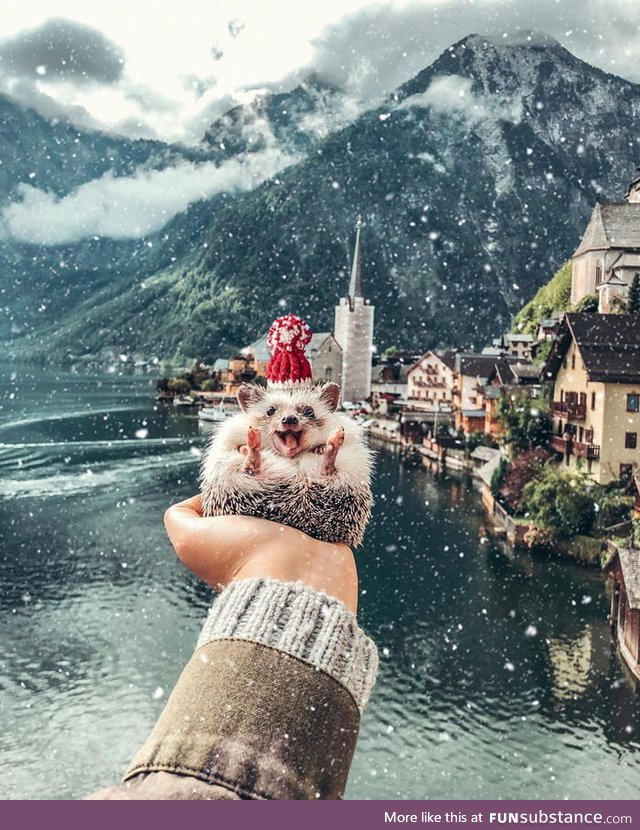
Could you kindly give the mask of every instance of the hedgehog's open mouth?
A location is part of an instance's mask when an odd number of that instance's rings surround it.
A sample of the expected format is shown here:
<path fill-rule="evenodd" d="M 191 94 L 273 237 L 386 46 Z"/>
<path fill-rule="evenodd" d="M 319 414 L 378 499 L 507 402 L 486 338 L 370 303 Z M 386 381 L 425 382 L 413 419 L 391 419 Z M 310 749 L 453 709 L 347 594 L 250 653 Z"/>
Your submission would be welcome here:
<path fill-rule="evenodd" d="M 276 431 L 273 436 L 273 440 L 274 448 L 282 455 L 290 458 L 294 457 L 304 450 L 303 441 L 304 429 L 295 430 L 290 429 L 282 431 Z"/>

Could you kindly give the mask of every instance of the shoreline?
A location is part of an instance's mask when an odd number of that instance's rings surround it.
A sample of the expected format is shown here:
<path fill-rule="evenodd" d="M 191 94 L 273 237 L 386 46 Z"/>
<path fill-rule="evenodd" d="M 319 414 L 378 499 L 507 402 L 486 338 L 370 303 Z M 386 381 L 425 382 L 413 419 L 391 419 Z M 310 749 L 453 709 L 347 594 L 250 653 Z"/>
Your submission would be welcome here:
<path fill-rule="evenodd" d="M 425 438 L 422 445 L 409 442 L 403 439 L 399 422 L 376 418 L 376 423 L 365 426 L 367 434 L 374 439 L 398 448 L 401 456 L 419 458 L 423 467 L 431 472 L 444 471 L 469 475 L 479 492 L 484 512 L 494 536 L 506 542 L 513 552 L 524 550 L 574 562 L 604 572 L 602 559 L 611 540 L 588 536 L 576 535 L 565 544 L 556 544 L 552 548 L 545 546 L 530 546 L 525 538 L 534 525 L 511 516 L 497 500 L 491 491 L 491 478 L 497 462 L 501 456 L 499 450 L 493 451 L 491 459 L 481 463 L 471 455 L 467 455 L 463 448 L 445 447 Z"/>

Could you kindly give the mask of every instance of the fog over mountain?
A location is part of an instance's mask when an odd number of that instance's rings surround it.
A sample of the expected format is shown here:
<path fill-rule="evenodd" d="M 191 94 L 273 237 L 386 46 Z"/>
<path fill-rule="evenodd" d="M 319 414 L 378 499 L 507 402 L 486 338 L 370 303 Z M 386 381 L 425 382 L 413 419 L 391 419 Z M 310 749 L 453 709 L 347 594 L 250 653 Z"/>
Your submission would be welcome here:
<path fill-rule="evenodd" d="M 288 92 L 268 93 L 211 124 L 197 148 L 123 139 L 52 122 L 5 99 L 0 128 L 0 287 L 3 311 L 0 334 L 12 352 L 60 357 L 92 353 L 107 345 L 128 353 L 214 357 L 252 340 L 283 309 L 304 314 L 317 331 L 332 326 L 333 305 L 346 288 L 355 215 L 364 214 L 363 269 L 366 292 L 376 306 L 376 342 L 382 347 L 395 343 L 417 346 L 481 344 L 508 325 L 511 317 L 574 249 L 595 200 L 621 197 L 638 161 L 640 86 L 583 63 L 546 34 L 523 33 L 513 38 L 470 35 L 444 51 L 436 61 L 388 95 L 382 105 L 357 115 L 340 85 L 314 75 Z"/>

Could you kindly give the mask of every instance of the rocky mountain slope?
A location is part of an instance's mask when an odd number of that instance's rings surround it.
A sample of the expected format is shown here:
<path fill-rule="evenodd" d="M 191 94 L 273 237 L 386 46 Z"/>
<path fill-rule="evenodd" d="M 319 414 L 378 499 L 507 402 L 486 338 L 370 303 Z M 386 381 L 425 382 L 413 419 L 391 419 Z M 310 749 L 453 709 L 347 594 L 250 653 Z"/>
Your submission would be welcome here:
<path fill-rule="evenodd" d="M 377 108 L 323 138 L 318 133 L 312 141 L 299 125 L 320 100 L 316 92 L 297 95 L 298 113 L 287 123 L 290 102 L 271 98 L 252 112 L 234 112 L 208 131 L 206 148 L 227 153 L 248 152 L 246 124 L 266 116 L 270 135 L 307 156 L 250 192 L 197 204 L 174 219 L 148 248 L 146 239 L 124 244 L 126 262 L 137 256 L 136 268 L 114 278 L 104 267 L 116 254 L 96 251 L 87 239 L 62 252 L 69 262 L 78 256 L 96 268 L 96 288 L 74 296 L 80 282 L 59 302 L 55 321 L 15 332 L 12 349 L 80 354 L 109 344 L 126 351 L 213 357 L 250 340 L 284 309 L 303 313 L 317 330 L 332 326 L 333 305 L 346 289 L 355 214 L 364 214 L 363 271 L 367 294 L 376 305 L 376 340 L 381 347 L 398 342 L 416 347 L 480 344 L 509 325 L 511 317 L 574 250 L 595 199 L 621 199 L 638 159 L 639 86 L 588 66 L 551 39 L 534 35 L 503 41 L 471 35 L 453 46 Z M 67 291 L 67 274 L 54 273 L 60 289 Z"/>

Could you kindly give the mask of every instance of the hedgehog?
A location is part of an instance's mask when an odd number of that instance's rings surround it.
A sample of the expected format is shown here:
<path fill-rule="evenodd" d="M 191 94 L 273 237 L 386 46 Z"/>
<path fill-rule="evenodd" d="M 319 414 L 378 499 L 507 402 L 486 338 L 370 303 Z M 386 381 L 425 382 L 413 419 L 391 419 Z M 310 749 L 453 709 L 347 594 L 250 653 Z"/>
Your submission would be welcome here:
<path fill-rule="evenodd" d="M 312 335 L 306 323 L 292 314 L 275 321 L 267 340 L 274 355 L 267 369 L 268 387 L 244 383 L 238 391 L 239 413 L 225 421 L 215 434 L 204 456 L 200 474 L 203 514 L 209 516 L 234 514 L 256 516 L 294 527 L 321 541 L 345 544 L 353 548 L 361 544 L 373 504 L 371 488 L 372 455 L 366 443 L 361 426 L 338 411 L 340 388 L 335 382 L 311 386 L 311 369 L 304 355 L 304 347 Z"/>

